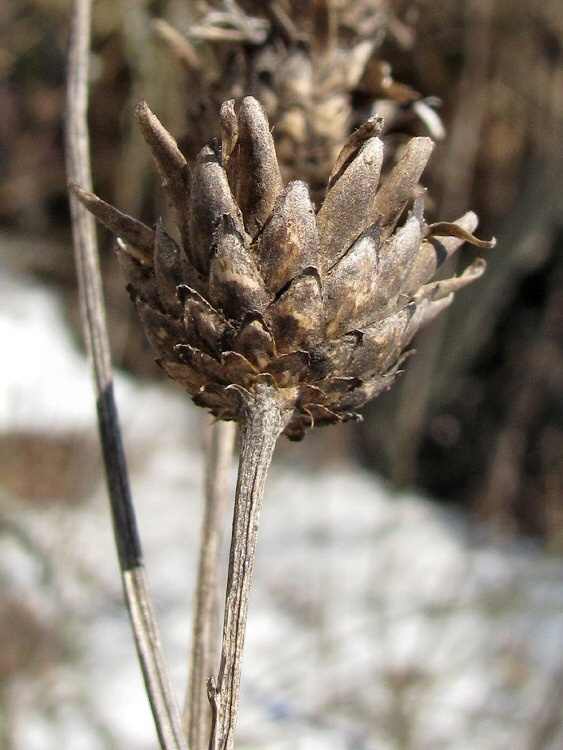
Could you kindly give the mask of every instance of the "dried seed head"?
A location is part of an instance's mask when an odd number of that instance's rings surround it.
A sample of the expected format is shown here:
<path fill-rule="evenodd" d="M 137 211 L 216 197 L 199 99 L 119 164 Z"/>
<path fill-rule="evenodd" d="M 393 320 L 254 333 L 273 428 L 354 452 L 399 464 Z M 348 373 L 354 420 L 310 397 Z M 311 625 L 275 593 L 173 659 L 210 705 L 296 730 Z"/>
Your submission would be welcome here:
<path fill-rule="evenodd" d="M 375 117 L 350 136 L 335 164 L 324 203 L 315 215 L 306 184 L 297 180 L 283 187 L 268 122 L 259 102 L 247 96 L 237 113 L 231 101 L 222 107 L 222 148 L 214 143 L 201 150 L 191 176 L 175 142 L 144 103 L 137 108 L 142 131 L 152 151 L 173 206 L 181 240 L 180 246 L 159 225 L 153 230 L 75 186 L 75 193 L 97 218 L 121 237 L 120 253 L 131 293 L 160 365 L 202 405 L 220 419 L 239 419 L 246 398 L 262 382 L 278 388 L 294 412 L 284 434 L 299 440 L 310 426 L 357 418 L 357 409 L 394 383 L 405 349 L 418 329 L 451 303 L 455 292 L 484 273 L 485 261 L 475 261 L 460 277 L 430 281 L 436 270 L 465 240 L 484 248 L 494 246 L 473 237 L 477 217 L 470 213 L 453 223 L 425 224 L 422 192 L 402 225 L 396 228 L 434 146 L 428 138 L 412 138 L 386 180 L 378 187 L 384 146 L 377 136 L 382 123 Z"/>

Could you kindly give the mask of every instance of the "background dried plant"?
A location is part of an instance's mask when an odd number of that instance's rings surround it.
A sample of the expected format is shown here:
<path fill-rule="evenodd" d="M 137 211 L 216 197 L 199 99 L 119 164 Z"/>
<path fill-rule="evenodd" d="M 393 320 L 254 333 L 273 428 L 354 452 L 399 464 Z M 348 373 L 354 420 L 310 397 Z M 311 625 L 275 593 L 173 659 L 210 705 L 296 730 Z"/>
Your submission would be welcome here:
<path fill-rule="evenodd" d="M 448 142 L 433 164 L 439 207 L 446 215 L 471 199 L 488 229 L 494 226 L 506 250 L 493 260 L 478 303 L 461 305 L 434 334 L 433 341 L 399 387 L 386 403 L 377 404 L 363 434 L 369 457 L 398 483 L 418 482 L 439 495 L 473 508 L 480 519 L 487 518 L 500 534 L 524 533 L 551 537 L 556 546 L 560 537 L 562 476 L 559 468 L 563 454 L 561 374 L 563 337 L 561 325 L 561 205 L 559 199 L 563 155 L 562 38 L 561 7 L 555 2 L 544 4 L 540 13 L 524 4 L 473 1 L 459 4 L 437 3 L 420 15 L 413 55 L 414 66 L 408 80 L 424 90 L 429 83 L 444 102 L 443 114 L 448 126 Z M 392 437 L 378 429 L 387 413 L 394 414 L 399 429 Z M 445 344 L 454 330 L 455 346 Z M 396 56 L 398 76 L 404 72 Z"/>

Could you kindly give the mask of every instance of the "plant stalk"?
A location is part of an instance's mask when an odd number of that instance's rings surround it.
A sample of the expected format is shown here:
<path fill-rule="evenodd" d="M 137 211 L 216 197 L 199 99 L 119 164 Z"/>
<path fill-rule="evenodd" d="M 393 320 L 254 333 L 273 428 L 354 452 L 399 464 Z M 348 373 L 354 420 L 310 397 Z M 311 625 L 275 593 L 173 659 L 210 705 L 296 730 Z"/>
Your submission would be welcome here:
<path fill-rule="evenodd" d="M 128 609 L 145 684 L 162 750 L 188 750 L 181 723 L 179 712 L 164 659 L 147 580 L 130 489 L 127 469 L 113 387 L 113 379 L 98 257 L 94 219 L 72 194 L 70 199 L 75 257 L 80 293 L 83 328 L 95 390 L 99 431 L 124 594 Z M 66 160 L 68 180 L 91 190 L 91 176 L 87 117 L 92 0 L 73 0 L 69 49 L 67 95 Z"/>
<path fill-rule="evenodd" d="M 233 750 L 239 702 L 242 658 L 260 513 L 266 480 L 277 438 L 289 421 L 292 414 L 291 400 L 280 391 L 266 384 L 257 384 L 252 395 L 248 394 L 248 399 L 241 420 L 241 448 L 235 502 L 225 605 L 221 659 L 216 686 L 211 680 L 208 687 L 213 716 L 210 750 Z"/>
<path fill-rule="evenodd" d="M 184 712 L 185 722 L 190 750 L 204 750 L 208 747 L 211 724 L 211 712 L 207 694 L 207 681 L 216 669 L 216 648 L 218 644 L 219 625 L 218 571 L 224 523 L 225 510 L 229 493 L 229 483 L 231 472 L 236 424 L 232 422 L 215 422 L 208 427 L 206 465 L 205 505 L 200 538 L 198 570 L 194 603 L 194 616 L 190 672 Z"/>

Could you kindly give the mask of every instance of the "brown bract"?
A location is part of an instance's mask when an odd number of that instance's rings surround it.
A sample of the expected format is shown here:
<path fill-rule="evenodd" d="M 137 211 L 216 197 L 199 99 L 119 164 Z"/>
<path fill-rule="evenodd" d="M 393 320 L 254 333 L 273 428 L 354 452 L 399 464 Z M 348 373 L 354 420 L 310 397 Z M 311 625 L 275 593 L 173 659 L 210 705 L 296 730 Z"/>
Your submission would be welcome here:
<path fill-rule="evenodd" d="M 466 241 L 488 248 L 495 244 L 474 239 L 477 217 L 471 212 L 454 223 L 425 224 L 422 192 L 399 227 L 434 145 L 429 138 L 413 138 L 404 149 L 395 167 L 380 186 L 383 151 L 379 120 L 369 121 L 350 137 L 337 160 L 323 204 L 316 214 L 306 184 L 297 180 L 283 186 L 267 119 L 257 99 L 246 97 L 237 111 L 231 101 L 222 107 L 223 138 L 202 149 L 191 172 L 173 139 L 144 102 L 136 108 L 141 130 L 153 154 L 175 214 L 179 244 L 158 224 L 153 230 L 74 185 L 73 191 L 95 216 L 120 237 L 120 255 L 130 292 L 160 365 L 192 395 L 194 401 L 221 419 L 237 420 L 259 383 L 277 388 L 294 413 L 284 432 L 290 439 L 300 439 L 309 427 L 356 418 L 359 407 L 391 386 L 397 376 L 404 352 L 417 330 L 452 302 L 454 292 L 482 275 L 486 263 L 477 259 L 459 277 L 430 281 L 441 264 Z"/>

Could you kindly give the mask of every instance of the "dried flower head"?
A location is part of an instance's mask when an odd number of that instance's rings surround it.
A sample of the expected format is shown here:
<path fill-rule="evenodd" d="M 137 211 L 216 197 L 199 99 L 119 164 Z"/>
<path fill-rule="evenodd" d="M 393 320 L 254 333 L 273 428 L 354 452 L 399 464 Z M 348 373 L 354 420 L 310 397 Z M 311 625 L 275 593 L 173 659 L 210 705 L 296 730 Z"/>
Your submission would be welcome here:
<path fill-rule="evenodd" d="M 157 34 L 181 65 L 190 95 L 185 103 L 189 129 L 181 144 L 188 153 L 196 153 L 207 134 L 218 129 L 217 114 L 222 101 L 245 92 L 254 95 L 263 105 L 272 126 L 277 155 L 284 182 L 299 178 L 306 181 L 314 201 L 320 204 L 334 162 L 353 125 L 361 123 L 373 106 L 385 110 L 387 126 L 418 116 L 433 137 L 439 137 L 441 124 L 438 116 L 416 91 L 393 79 L 391 65 L 380 57 L 383 38 L 399 36 L 406 47 L 413 45 L 408 26 L 399 20 L 401 10 L 388 0 L 356 0 L 349 2 L 330 0 L 279 0 L 265 3 L 254 0 L 242 0 L 219 3 L 215 0 L 200 0 L 193 9 L 197 21 L 180 32 L 163 19 L 154 24 Z"/>
<path fill-rule="evenodd" d="M 119 255 L 129 283 L 129 290 L 161 366 L 193 396 L 193 400 L 221 419 L 237 420 L 260 383 L 275 388 L 293 413 L 283 432 L 292 439 L 300 439 L 309 427 L 355 418 L 361 405 L 393 385 L 405 350 L 417 330 L 451 303 L 454 292 L 482 275 L 486 263 L 477 259 L 458 277 L 430 282 L 438 267 L 466 240 L 481 247 L 493 246 L 472 236 L 478 218 L 471 212 L 454 223 L 426 224 L 423 217 L 424 193 L 420 192 L 402 225 L 398 226 L 434 146 L 429 138 L 414 138 L 406 145 L 395 167 L 380 186 L 383 149 L 380 118 L 372 118 L 350 136 L 336 160 L 322 205 L 316 213 L 305 183 L 293 180 L 284 188 L 267 119 L 258 101 L 247 96 L 236 113 L 233 101 L 225 102 L 221 110 L 222 140 L 202 148 L 191 173 L 174 140 L 144 102 L 136 109 L 141 129 L 152 151 L 175 213 L 179 243 L 158 223 L 154 229 L 123 214 L 95 196 L 74 186 L 76 196 L 121 239 Z"/>

